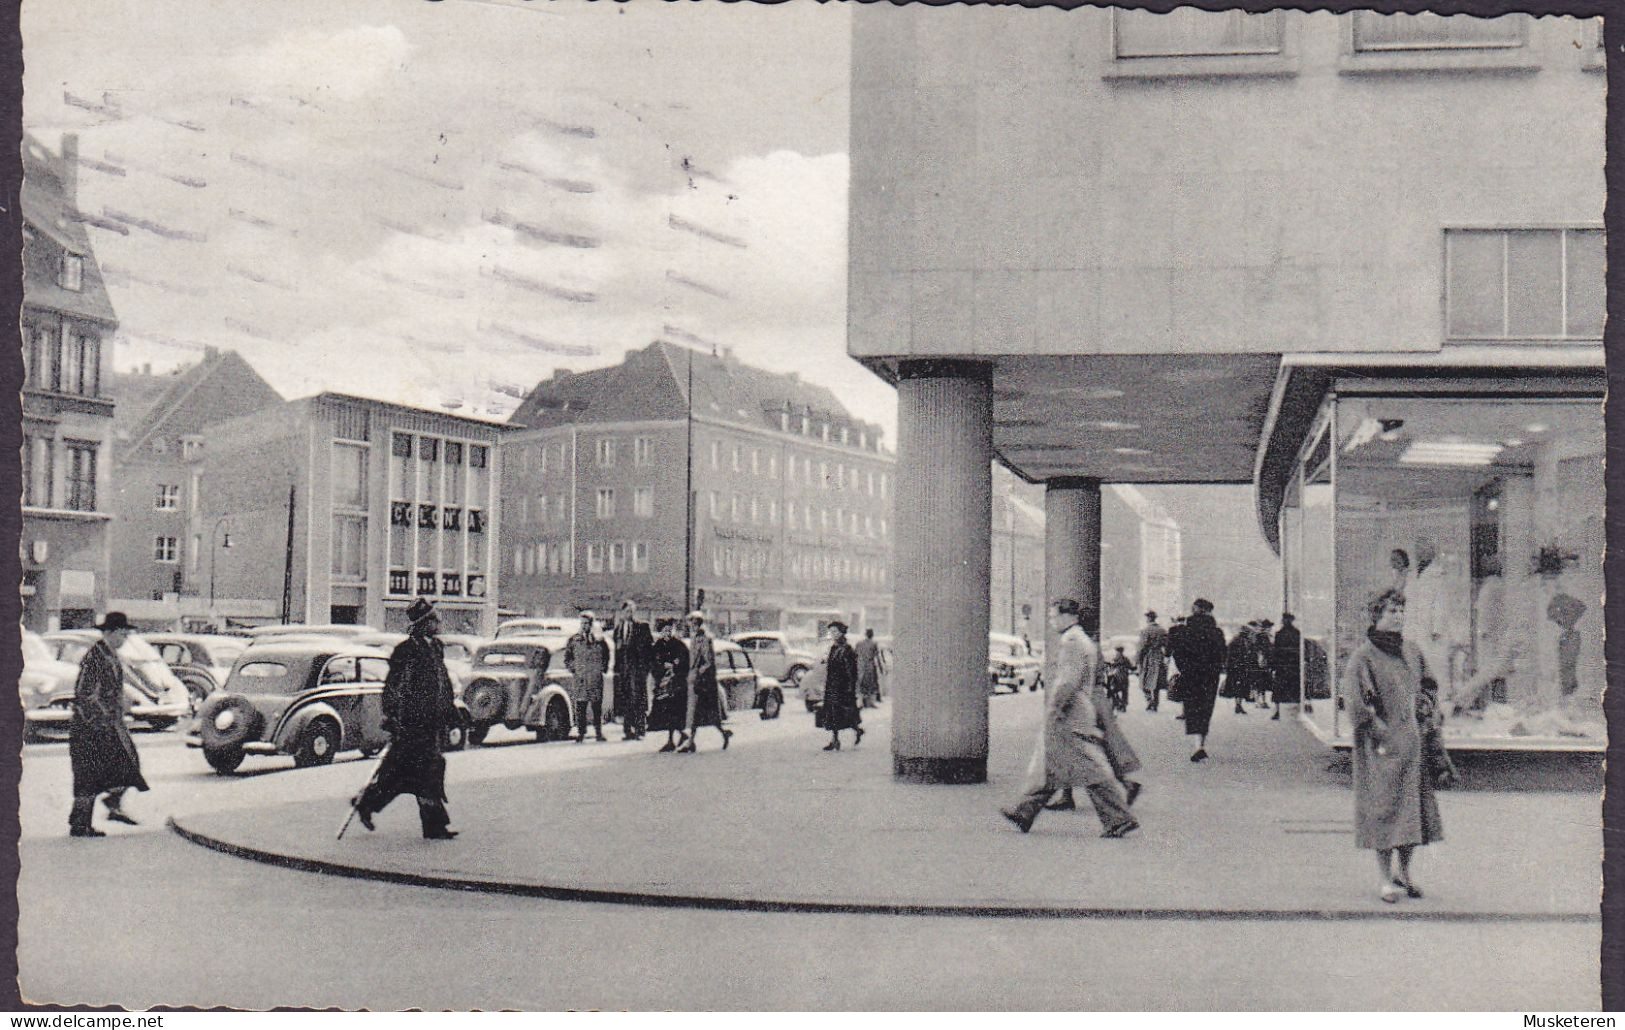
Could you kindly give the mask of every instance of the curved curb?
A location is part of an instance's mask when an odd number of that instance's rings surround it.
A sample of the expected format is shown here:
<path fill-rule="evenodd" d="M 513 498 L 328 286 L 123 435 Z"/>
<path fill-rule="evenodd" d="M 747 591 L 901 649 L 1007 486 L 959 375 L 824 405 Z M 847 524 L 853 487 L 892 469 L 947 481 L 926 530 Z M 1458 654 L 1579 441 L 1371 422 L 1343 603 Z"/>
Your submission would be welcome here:
<path fill-rule="evenodd" d="M 1600 914 L 1433 912 L 1409 910 L 1265 909 L 1241 910 L 1185 908 L 1126 908 L 1083 906 L 857 901 L 777 900 L 665 893 L 475 879 L 383 869 L 287 855 L 219 839 L 184 827 L 171 817 L 165 822 L 183 840 L 234 857 L 299 871 L 419 887 L 565 901 L 721 911 L 826 914 L 853 914 L 988 918 L 1021 918 L 1171 921 L 1191 920 L 1356 922 L 1361 921 L 1408 921 L 1470 923 L 1549 923 L 1580 924 L 1600 922 Z"/>

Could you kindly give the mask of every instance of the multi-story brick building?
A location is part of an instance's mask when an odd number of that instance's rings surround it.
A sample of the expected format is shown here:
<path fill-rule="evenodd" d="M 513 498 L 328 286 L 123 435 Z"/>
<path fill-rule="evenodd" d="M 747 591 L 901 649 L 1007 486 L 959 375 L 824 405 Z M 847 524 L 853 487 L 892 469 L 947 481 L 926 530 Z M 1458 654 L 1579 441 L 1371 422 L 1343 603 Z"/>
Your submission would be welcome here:
<path fill-rule="evenodd" d="M 112 336 L 118 324 L 92 246 L 76 208 L 77 138 L 64 136 L 59 157 L 30 136 L 23 143 L 24 182 L 21 189 L 24 276 L 22 330 L 25 376 L 22 388 L 21 502 L 22 622 L 33 630 L 86 626 L 108 598 L 109 554 L 108 458 L 113 436 L 114 402 L 105 388 L 111 367 Z"/>
<path fill-rule="evenodd" d="M 834 616 L 887 633 L 890 625 L 891 454 L 883 449 L 879 427 L 853 418 L 830 391 L 793 377 L 758 370 L 734 360 L 660 342 L 629 354 L 621 365 L 579 373 L 561 372 L 538 385 L 510 420 L 527 428 L 505 439 L 503 608 L 518 613 L 563 614 L 581 607 L 607 607 L 631 596 L 651 610 L 678 612 L 704 589 L 706 607 L 725 631 L 778 627 L 809 633 Z"/>
<path fill-rule="evenodd" d="M 201 362 L 166 375 L 152 375 L 150 369 L 113 375 L 113 392 L 118 402 L 114 451 L 116 487 L 112 494 L 110 606 L 124 610 L 140 624 L 167 628 L 187 619 L 206 619 L 210 547 L 222 543 L 214 526 L 201 524 L 198 487 L 208 430 L 214 424 L 277 404 L 284 400 L 235 351 L 209 349 Z"/>
<path fill-rule="evenodd" d="M 279 616 L 286 598 L 288 621 L 310 623 L 362 623 L 388 629 L 405 629 L 405 609 L 417 595 L 435 600 L 447 632 L 494 633 L 496 617 L 494 550 L 500 521 L 497 502 L 498 448 L 505 425 L 334 392 L 277 404 L 210 427 L 201 463 L 199 525 L 209 539 L 218 525 L 233 545 L 212 547 L 213 616 L 262 622 L 268 601 Z"/>

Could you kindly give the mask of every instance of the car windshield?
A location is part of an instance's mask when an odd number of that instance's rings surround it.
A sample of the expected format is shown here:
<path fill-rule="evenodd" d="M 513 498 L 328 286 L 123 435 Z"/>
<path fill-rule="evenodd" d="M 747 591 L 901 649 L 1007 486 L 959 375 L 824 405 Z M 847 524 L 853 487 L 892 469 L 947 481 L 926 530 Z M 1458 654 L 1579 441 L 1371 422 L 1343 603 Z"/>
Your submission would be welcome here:
<path fill-rule="evenodd" d="M 138 663 L 149 662 L 163 663 L 162 657 L 152 645 L 144 639 L 132 634 L 127 639 L 124 644 L 119 650 L 119 656 L 124 660 Z"/>
<path fill-rule="evenodd" d="M 69 639 L 54 642 L 57 649 L 56 653 L 59 660 L 76 664 L 80 662 L 91 646 L 90 642 L 77 639 Z"/>
<path fill-rule="evenodd" d="M 51 650 L 46 644 L 43 639 L 36 634 L 24 631 L 22 648 L 25 664 L 48 662 L 53 660 Z"/>
<path fill-rule="evenodd" d="M 266 661 L 252 661 L 237 667 L 231 677 L 230 688 L 258 694 L 286 693 L 296 689 L 297 681 L 290 673 L 289 665 L 280 662 Z"/>
<path fill-rule="evenodd" d="M 468 660 L 469 656 L 469 652 L 465 646 L 460 644 L 448 642 L 444 644 L 444 656 L 447 660 L 460 661 Z"/>
<path fill-rule="evenodd" d="M 212 664 L 224 666 L 232 664 L 246 649 L 248 641 L 228 640 L 210 641 L 207 645 Z"/>

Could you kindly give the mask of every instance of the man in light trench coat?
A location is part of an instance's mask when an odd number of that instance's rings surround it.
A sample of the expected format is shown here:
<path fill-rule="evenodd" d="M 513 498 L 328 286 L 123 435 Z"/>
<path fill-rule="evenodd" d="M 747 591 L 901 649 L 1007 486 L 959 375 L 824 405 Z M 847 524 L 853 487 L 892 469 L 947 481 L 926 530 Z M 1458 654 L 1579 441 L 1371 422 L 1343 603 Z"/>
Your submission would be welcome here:
<path fill-rule="evenodd" d="M 1023 832 L 1028 832 L 1045 804 L 1061 789 L 1074 786 L 1086 788 L 1103 827 L 1102 837 L 1120 838 L 1140 827 L 1128 810 L 1128 800 L 1108 758 L 1104 744 L 1105 735 L 1096 708 L 1093 689 L 1100 660 L 1098 648 L 1078 623 L 1079 605 L 1074 599 L 1062 598 L 1050 610 L 1051 625 L 1060 635 L 1044 722 L 1044 781 L 1038 785 L 1029 784 L 1023 798 L 1013 807 L 1000 812 Z"/>

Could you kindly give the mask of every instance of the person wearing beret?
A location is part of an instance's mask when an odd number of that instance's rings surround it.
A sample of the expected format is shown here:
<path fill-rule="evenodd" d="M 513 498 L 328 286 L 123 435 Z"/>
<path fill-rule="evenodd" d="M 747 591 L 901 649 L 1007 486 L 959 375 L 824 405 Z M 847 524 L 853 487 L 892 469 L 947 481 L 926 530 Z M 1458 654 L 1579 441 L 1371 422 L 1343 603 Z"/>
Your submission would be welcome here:
<path fill-rule="evenodd" d="M 846 639 L 847 626 L 839 621 L 832 621 L 828 628 L 830 644 L 826 666 L 826 678 L 824 699 L 817 712 L 816 725 L 831 732 L 831 740 L 823 749 L 827 751 L 841 751 L 840 730 L 851 728 L 854 732 L 853 747 L 858 747 L 864 734 L 859 707 L 859 684 L 857 655 Z"/>
<path fill-rule="evenodd" d="M 111 611 L 96 626 L 102 637 L 88 650 L 81 661 L 72 710 L 69 744 L 73 799 L 69 820 L 71 837 L 100 838 L 106 834 L 92 826 L 95 799 L 103 794 L 108 820 L 133 826 L 138 824 L 122 807 L 123 794 L 131 787 L 146 792 L 149 788 L 141 773 L 139 756 L 125 722 L 124 668 L 117 654 L 133 630 L 123 612 Z"/>
<path fill-rule="evenodd" d="M 393 737 L 375 778 L 355 801 L 357 819 L 370 831 L 374 829 L 373 817 L 401 793 L 413 794 L 417 800 L 423 838 L 446 841 L 455 838 L 446 808 L 444 742 L 448 729 L 458 720 L 451 679 L 445 664 L 443 646 L 438 637 L 440 622 L 433 604 L 420 597 L 408 608 L 409 636 L 392 650 L 382 696 L 384 728 Z"/>

